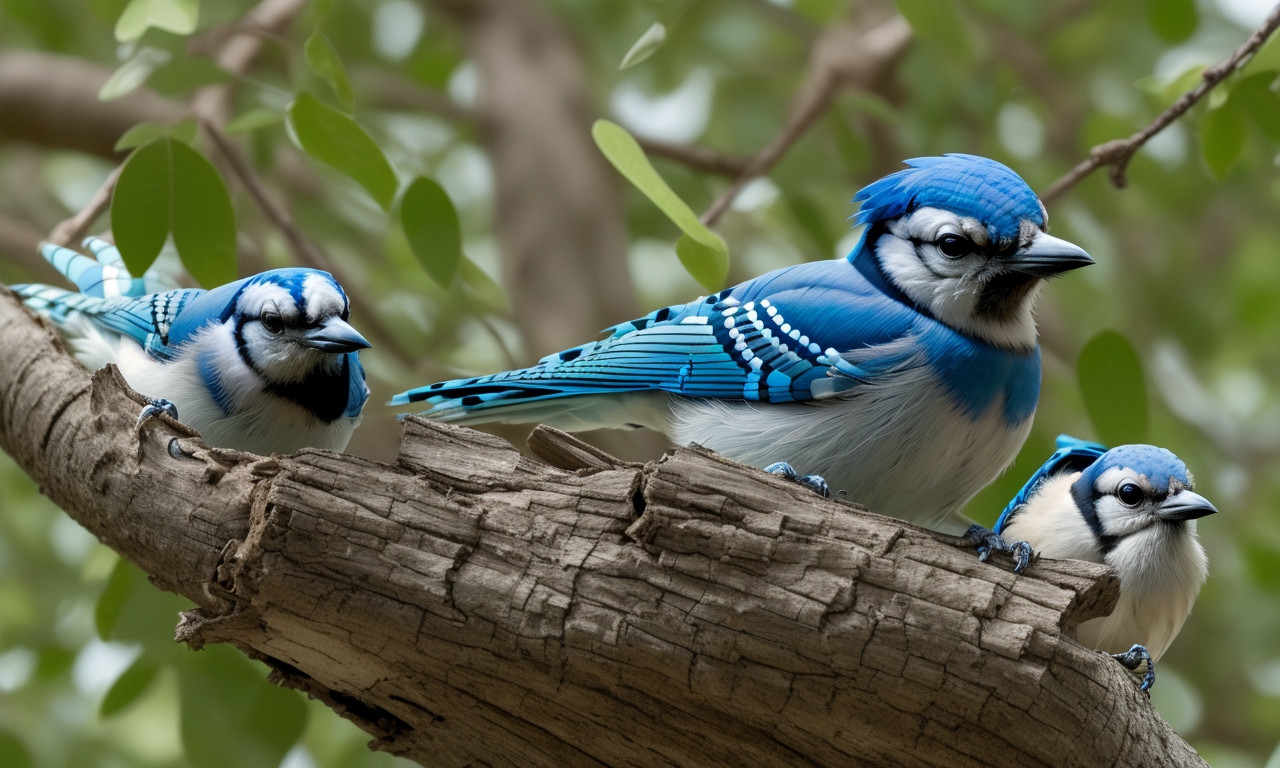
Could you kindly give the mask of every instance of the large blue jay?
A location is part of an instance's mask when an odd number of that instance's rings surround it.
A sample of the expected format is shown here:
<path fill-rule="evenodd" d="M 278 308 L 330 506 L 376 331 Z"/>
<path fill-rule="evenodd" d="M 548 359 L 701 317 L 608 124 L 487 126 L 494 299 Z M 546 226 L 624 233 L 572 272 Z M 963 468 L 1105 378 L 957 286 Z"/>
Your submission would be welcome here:
<path fill-rule="evenodd" d="M 1047 234 L 1047 211 L 1024 181 L 1005 165 L 982 157 L 958 155 L 907 160 L 908 167 L 859 191 L 862 237 L 848 257 L 782 268 L 691 303 L 666 307 L 608 330 L 607 338 L 548 356 L 531 368 L 432 384 L 398 394 L 391 404 L 431 403 L 427 416 L 460 423 L 542 421 L 565 430 L 645 426 L 664 432 L 678 444 L 697 443 L 761 468 L 782 459 L 824 478 L 870 509 L 951 533 L 963 533 L 969 526 L 956 510 L 1007 467 L 1026 438 L 1038 398 L 1041 368 L 1032 309 L 1042 281 L 1051 275 L 1093 263 L 1081 248 Z"/>
<path fill-rule="evenodd" d="M 78 360 L 92 369 L 114 362 L 133 389 L 175 410 L 183 422 L 197 430 L 208 444 L 263 454 L 292 452 L 307 446 L 343 450 L 359 421 L 369 393 L 357 352 L 370 345 L 348 322 L 348 297 L 328 272 L 297 268 L 272 270 L 210 290 L 180 289 L 157 292 L 146 280 L 130 275 L 114 245 L 92 238 L 85 242 L 95 259 L 49 243 L 41 247 L 44 257 L 79 288 L 79 293 L 41 284 L 11 286 L 29 307 L 50 318 L 69 341 Z"/>
<path fill-rule="evenodd" d="M 1154 681 L 1154 665 L 1180 631 L 1207 575 L 1207 558 L 1197 536 L 1195 520 L 1218 511 L 1207 499 L 1193 491 L 1193 478 L 1182 461 L 1170 451 L 1150 445 L 1125 445 L 1110 449 L 1063 435 L 1058 438 L 1058 450 L 1028 481 L 998 518 L 994 531 L 1008 540 L 1024 541 L 1044 556 L 1088 560 L 1114 567 L 1121 584 L 1121 598 L 1112 614 L 1082 623 L 1076 637 L 1086 646 L 1111 653 L 1132 669 L 1145 659 L 1149 665 L 1144 690 Z"/>

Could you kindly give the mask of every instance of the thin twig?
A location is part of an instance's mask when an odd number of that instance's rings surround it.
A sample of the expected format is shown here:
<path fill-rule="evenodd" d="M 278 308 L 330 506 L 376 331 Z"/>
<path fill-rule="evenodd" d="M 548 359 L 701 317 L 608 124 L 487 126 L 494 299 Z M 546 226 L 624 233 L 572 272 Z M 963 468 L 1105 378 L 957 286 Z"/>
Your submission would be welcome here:
<path fill-rule="evenodd" d="M 48 238 L 49 243 L 64 246 L 73 246 L 86 236 L 90 228 L 100 215 L 108 210 L 114 188 L 124 166 L 122 163 L 112 171 L 84 208 L 72 216 L 55 225 Z"/>
<path fill-rule="evenodd" d="M 1089 156 L 1052 184 L 1040 198 L 1047 204 L 1060 196 L 1098 168 L 1110 166 L 1109 176 L 1115 188 L 1123 188 L 1127 183 L 1125 171 L 1134 154 L 1149 140 L 1181 116 L 1213 89 L 1252 57 L 1280 25 L 1280 3 L 1278 3 L 1258 29 L 1223 62 L 1205 70 L 1199 83 L 1180 98 L 1146 127 L 1125 139 L 1115 139 L 1093 147 Z"/>
<path fill-rule="evenodd" d="M 754 156 L 732 184 L 701 216 L 702 223 L 712 226 L 750 181 L 769 171 L 826 111 L 842 88 L 865 87 L 884 75 L 905 51 L 912 37 L 911 29 L 903 17 L 895 16 L 864 34 L 858 34 L 855 28 L 843 25 L 827 29 L 815 43 L 807 74 L 792 112 L 779 134 Z"/>
<path fill-rule="evenodd" d="M 680 163 L 696 170 L 738 177 L 745 173 L 750 166 L 751 158 L 743 156 L 723 154 L 709 148 L 693 145 L 686 145 L 645 138 L 637 136 L 637 141 L 647 154 L 666 158 Z"/>

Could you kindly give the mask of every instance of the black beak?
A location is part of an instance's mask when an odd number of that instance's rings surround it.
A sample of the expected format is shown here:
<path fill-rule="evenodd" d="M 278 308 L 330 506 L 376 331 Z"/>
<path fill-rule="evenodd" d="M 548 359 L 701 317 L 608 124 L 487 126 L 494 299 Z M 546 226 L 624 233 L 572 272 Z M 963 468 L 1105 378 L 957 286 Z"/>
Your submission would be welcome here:
<path fill-rule="evenodd" d="M 304 332 L 299 341 L 306 346 L 328 353 L 347 353 L 370 347 L 372 345 L 348 323 L 340 318 L 333 317 L 321 324 Z"/>
<path fill-rule="evenodd" d="M 1038 277 L 1046 277 L 1095 263 L 1093 259 L 1081 248 L 1067 241 L 1054 237 L 1039 231 L 1029 245 L 1014 252 L 1006 264 L 1009 269 L 1016 272 Z"/>
<path fill-rule="evenodd" d="M 1200 518 L 1217 512 L 1217 508 L 1203 496 L 1188 490 L 1183 490 L 1168 497 L 1157 509 L 1156 514 L 1162 519 L 1170 521 L 1182 521 Z"/>

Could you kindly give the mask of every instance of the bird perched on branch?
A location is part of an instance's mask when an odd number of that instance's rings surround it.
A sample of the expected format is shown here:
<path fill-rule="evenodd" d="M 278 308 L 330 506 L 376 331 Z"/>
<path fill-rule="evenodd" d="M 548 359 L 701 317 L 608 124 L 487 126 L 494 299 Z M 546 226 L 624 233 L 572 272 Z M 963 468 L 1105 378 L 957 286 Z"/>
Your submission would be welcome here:
<path fill-rule="evenodd" d="M 36 284 L 11 286 L 26 305 L 51 319 L 70 343 L 78 360 L 92 369 L 114 362 L 133 389 L 157 401 L 143 411 L 140 421 L 159 410 L 173 411 L 209 444 L 263 454 L 315 447 L 342 450 L 359 422 L 368 391 L 357 352 L 371 345 L 348 323 L 349 305 L 342 287 L 325 271 L 297 268 L 272 270 L 210 290 L 182 289 L 152 292 L 154 286 L 130 274 L 115 246 L 92 237 L 84 242 L 94 258 L 51 244 L 42 245 L 43 256 L 78 288 L 79 292 Z"/>
<path fill-rule="evenodd" d="M 1032 308 L 1045 278 L 1092 263 L 1085 250 L 1048 234 L 1045 207 L 1021 178 L 999 162 L 966 154 L 907 160 L 908 168 L 869 185 L 857 194 L 862 237 L 848 257 L 784 268 L 686 304 L 670 306 L 607 330 L 608 337 L 542 359 L 530 368 L 427 385 L 394 396 L 392 404 L 429 403 L 426 416 L 459 423 L 542 421 L 567 430 L 643 426 L 664 432 L 678 444 L 696 443 L 762 468 L 782 459 L 820 477 L 804 478 L 821 488 L 824 479 L 870 509 L 948 532 L 963 533 L 969 524 L 955 511 L 1010 464 L 1027 436 L 1038 398 L 1041 368 Z M 794 475 L 787 464 L 773 469 Z"/>
<path fill-rule="evenodd" d="M 994 531 L 1005 539 L 1024 541 L 1044 556 L 1087 560 L 1112 566 L 1120 578 L 1121 595 L 1112 614 L 1082 623 L 1076 637 L 1088 647 L 1108 652 L 1132 670 L 1146 660 L 1148 668 L 1142 687 L 1146 691 L 1154 681 L 1154 665 L 1180 631 L 1207 575 L 1207 558 L 1197 536 L 1195 520 L 1218 511 L 1207 499 L 1193 491 L 1193 478 L 1183 462 L 1169 450 L 1149 445 L 1125 445 L 1110 449 L 1063 435 L 1057 439 L 1058 450 L 1028 481 L 1000 515 Z"/>

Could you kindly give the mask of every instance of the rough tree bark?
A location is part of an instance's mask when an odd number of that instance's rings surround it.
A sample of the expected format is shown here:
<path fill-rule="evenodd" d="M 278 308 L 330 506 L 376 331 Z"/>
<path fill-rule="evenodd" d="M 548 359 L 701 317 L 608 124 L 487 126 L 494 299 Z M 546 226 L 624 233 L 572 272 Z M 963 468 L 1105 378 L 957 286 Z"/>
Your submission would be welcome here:
<path fill-rule="evenodd" d="M 384 464 L 320 450 L 269 458 L 207 448 L 189 430 L 165 418 L 133 428 L 139 401 L 111 368 L 89 376 L 8 293 L 0 288 L 0 443 L 55 502 L 112 548 L 147 571 L 156 585 L 193 600 L 176 633 L 192 646 L 225 641 L 274 667 L 274 681 L 313 694 L 375 736 L 374 746 L 433 765 L 553 766 L 574 765 L 1203 765 L 1158 715 L 1125 670 L 1067 637 L 1076 623 L 1111 610 L 1117 584 L 1103 567 L 1072 561 L 1038 561 L 1024 577 L 985 563 L 928 532 L 833 501 L 700 449 L 684 449 L 646 465 L 619 462 L 565 435 L 541 429 L 531 444 L 546 465 L 483 433 L 410 419 L 397 463 Z"/>

